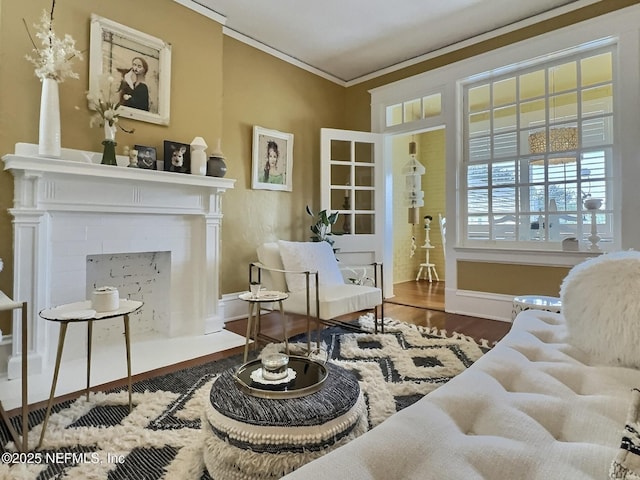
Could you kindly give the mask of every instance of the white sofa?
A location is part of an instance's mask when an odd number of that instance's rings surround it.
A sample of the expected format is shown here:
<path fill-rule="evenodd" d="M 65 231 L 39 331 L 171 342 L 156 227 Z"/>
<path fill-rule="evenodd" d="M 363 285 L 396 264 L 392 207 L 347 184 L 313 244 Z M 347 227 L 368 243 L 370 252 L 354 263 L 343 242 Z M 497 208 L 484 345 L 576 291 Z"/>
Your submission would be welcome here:
<path fill-rule="evenodd" d="M 638 392 L 632 390 L 640 387 L 640 371 L 635 364 L 630 368 L 616 363 L 618 344 L 601 345 L 602 349 L 611 353 L 614 361 L 605 362 L 591 351 L 590 347 L 580 348 L 573 342 L 572 329 L 590 329 L 590 337 L 598 338 L 602 329 L 612 328 L 603 319 L 615 316 L 614 322 L 633 324 L 634 330 L 627 333 L 629 342 L 636 345 L 636 361 L 640 356 L 637 309 L 639 300 L 633 300 L 634 308 L 614 297 L 618 304 L 607 305 L 608 292 L 590 296 L 580 284 L 580 302 L 592 302 L 593 318 L 567 320 L 564 315 L 533 310 L 525 311 L 517 315 L 511 330 L 496 346 L 460 375 L 350 443 L 284 477 L 288 480 L 312 479 L 387 480 L 395 479 L 446 480 L 459 479 L 534 480 L 562 480 L 607 479 L 615 459 L 637 473 L 628 472 L 617 463 L 617 478 L 638 479 L 639 456 L 620 448 L 625 423 L 633 423 L 637 418 Z M 627 298 L 635 298 L 640 291 L 640 253 L 630 262 L 635 265 L 631 284 L 609 278 L 609 286 L 627 291 Z M 587 271 L 587 282 L 606 282 L 607 273 L 599 264 Z M 576 310 L 574 292 L 564 286 L 563 297 L 572 313 Z M 626 258 L 610 269 L 616 272 L 622 264 L 629 265 Z M 593 276 L 594 271 L 606 277 Z"/>

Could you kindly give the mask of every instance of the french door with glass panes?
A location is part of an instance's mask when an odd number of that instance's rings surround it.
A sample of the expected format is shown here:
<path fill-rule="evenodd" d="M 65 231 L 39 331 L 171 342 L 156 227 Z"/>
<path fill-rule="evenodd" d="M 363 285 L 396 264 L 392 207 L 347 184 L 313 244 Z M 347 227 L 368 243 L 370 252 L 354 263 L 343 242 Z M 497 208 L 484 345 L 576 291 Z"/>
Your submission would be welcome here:
<path fill-rule="evenodd" d="M 344 265 L 366 265 L 376 261 L 384 263 L 385 195 L 384 172 L 382 161 L 382 135 L 365 132 L 330 129 L 321 129 L 321 208 L 340 213 L 337 223 L 332 228 L 335 242 L 334 247 L 338 249 L 337 256 Z"/>

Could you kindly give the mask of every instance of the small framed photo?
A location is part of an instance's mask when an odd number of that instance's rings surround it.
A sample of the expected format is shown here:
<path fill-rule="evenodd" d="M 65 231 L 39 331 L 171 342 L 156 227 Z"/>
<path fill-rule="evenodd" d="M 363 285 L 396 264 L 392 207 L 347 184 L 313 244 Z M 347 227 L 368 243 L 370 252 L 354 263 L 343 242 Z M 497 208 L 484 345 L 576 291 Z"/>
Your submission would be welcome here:
<path fill-rule="evenodd" d="M 178 142 L 164 140 L 164 171 L 182 173 L 190 173 L 190 145 Z"/>
<path fill-rule="evenodd" d="M 139 168 L 157 170 L 157 158 L 156 151 L 155 147 L 152 147 L 140 145 L 135 145 L 135 149 L 137 152 L 137 164 Z"/>
<path fill-rule="evenodd" d="M 268 129 L 254 125 L 253 132 L 252 171 L 252 188 L 285 191 L 292 191 L 293 142 L 293 134 Z"/>
<path fill-rule="evenodd" d="M 122 117 L 164 125 L 169 125 L 171 64 L 171 45 L 160 39 L 96 15 L 91 14 L 90 41 L 89 90 L 95 98 L 99 94 L 101 78 L 112 77 L 119 84 L 120 106 L 119 111 Z M 90 108 L 94 108 L 90 101 Z"/>

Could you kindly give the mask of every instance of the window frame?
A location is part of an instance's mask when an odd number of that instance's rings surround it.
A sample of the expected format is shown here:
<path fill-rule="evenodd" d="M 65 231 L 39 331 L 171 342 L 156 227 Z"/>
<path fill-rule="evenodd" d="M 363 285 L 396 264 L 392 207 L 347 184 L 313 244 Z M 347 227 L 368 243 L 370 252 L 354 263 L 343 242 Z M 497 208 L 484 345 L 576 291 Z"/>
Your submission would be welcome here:
<path fill-rule="evenodd" d="M 519 78 L 530 73 L 542 70 L 545 76 L 543 96 L 536 97 L 544 102 L 544 121 L 538 126 L 543 133 L 554 127 L 576 126 L 581 133 L 585 120 L 596 118 L 610 120 L 608 127 L 603 120 L 604 128 L 610 129 L 610 142 L 597 145 L 583 144 L 580 133 L 577 148 L 568 155 L 576 158 L 576 171 L 587 154 L 594 152 L 602 152 L 604 157 L 604 175 L 597 179 L 589 179 L 589 183 L 597 181 L 605 184 L 606 194 L 604 201 L 605 205 L 598 213 L 598 232 L 601 237 L 600 247 L 604 250 L 614 249 L 620 242 L 613 222 L 620 207 L 612 193 L 616 154 L 615 132 L 617 121 L 617 99 L 618 81 L 617 74 L 618 50 L 616 41 L 604 41 L 585 44 L 534 59 L 520 62 L 494 70 L 464 78 L 458 82 L 459 107 L 457 112 L 462 133 L 460 137 L 458 170 L 459 175 L 458 204 L 460 217 L 457 248 L 508 250 L 537 250 L 562 251 L 562 238 L 551 238 L 550 229 L 543 229 L 544 238 L 532 238 L 533 231 L 524 231 L 523 218 L 534 216 L 530 200 L 526 209 L 520 209 L 527 197 L 520 189 L 533 187 L 533 181 L 526 182 L 522 175 L 528 176 L 530 170 L 529 161 L 535 156 L 530 152 L 523 154 L 521 147 L 525 133 L 533 131 L 530 126 L 521 126 L 519 105 L 524 102 L 519 90 Z M 611 111 L 597 115 L 583 114 L 581 93 L 594 85 L 582 85 L 577 67 L 575 87 L 566 91 L 575 94 L 576 111 L 575 117 L 567 120 L 550 119 L 550 101 L 562 91 L 550 91 L 548 74 L 551 69 L 574 62 L 578 65 L 586 58 L 594 57 L 606 53 L 611 55 Z M 491 180 L 491 167 L 506 161 L 513 162 L 515 181 L 510 187 L 515 191 L 514 211 L 507 214 L 512 216 L 514 238 L 509 240 L 494 238 L 496 210 L 492 208 L 492 190 L 510 185 L 498 185 Z M 514 78 L 515 86 L 515 100 L 510 104 L 514 109 L 515 123 L 511 133 L 514 138 L 515 154 L 508 156 L 495 155 L 494 145 L 496 137 L 500 134 L 493 126 L 495 111 L 505 106 L 493 98 L 493 85 Z M 469 209 L 469 193 L 475 191 L 482 192 L 482 188 L 469 188 L 467 172 L 471 165 L 487 165 L 487 238 L 477 239 L 470 238 L 469 219 L 475 216 Z M 469 106 L 469 91 L 484 86 L 489 87 L 489 104 L 485 111 L 488 116 L 488 129 L 485 135 L 477 134 L 475 138 L 488 139 L 489 153 L 487 159 L 472 161 L 470 151 L 474 137 L 470 131 L 469 117 L 475 113 Z M 577 173 L 575 182 L 568 181 L 565 173 L 564 180 L 550 179 L 548 175 L 557 169 L 547 162 L 555 155 L 548 150 L 542 155 L 544 182 L 537 184 L 544 189 L 544 209 L 539 219 L 545 225 L 553 224 L 552 220 L 561 218 L 549 212 L 549 186 L 575 184 L 575 195 L 583 191 L 581 175 Z M 564 237 L 576 236 L 583 244 L 589 235 L 591 215 L 582 205 L 582 199 L 577 197 L 575 211 L 562 212 L 564 217 L 575 216 L 575 235 L 565 233 Z"/>
<path fill-rule="evenodd" d="M 640 9 L 638 5 L 589 19 L 524 40 L 470 55 L 445 65 L 426 70 L 413 76 L 376 86 L 368 90 L 371 96 L 371 131 L 384 135 L 385 176 L 389 182 L 393 158 L 390 146 L 393 136 L 415 133 L 426 127 L 425 122 L 414 122 L 389 128 L 385 126 L 385 110 L 386 106 L 440 89 L 444 92 L 442 121 L 438 124 L 445 128 L 447 245 L 446 278 L 454 290 L 457 283 L 457 262 L 480 262 L 569 267 L 601 253 L 590 251 L 581 244 L 579 251 L 557 250 L 529 250 L 518 245 L 518 249 L 496 248 L 486 245 L 481 248 L 464 246 L 461 242 L 460 226 L 461 220 L 460 189 L 463 124 L 461 117 L 461 79 L 474 79 L 483 72 L 504 72 L 509 65 L 521 66 L 532 58 L 549 60 L 581 47 L 616 45 L 617 53 L 613 68 L 617 81 L 615 87 L 615 148 L 613 160 L 613 179 L 615 187 L 611 193 L 616 205 L 613 215 L 615 242 L 611 249 L 640 249 L 640 224 L 637 220 L 637 213 L 640 209 L 640 198 L 637 194 L 640 164 L 637 160 L 640 149 L 640 137 L 636 131 L 640 122 L 640 96 L 638 92 L 640 77 Z M 385 241 L 390 253 L 393 247 L 392 227 L 386 226 Z M 459 300 L 451 299 L 452 305 L 457 305 Z M 620 71 L 620 64 L 625 66 L 624 72 Z"/>

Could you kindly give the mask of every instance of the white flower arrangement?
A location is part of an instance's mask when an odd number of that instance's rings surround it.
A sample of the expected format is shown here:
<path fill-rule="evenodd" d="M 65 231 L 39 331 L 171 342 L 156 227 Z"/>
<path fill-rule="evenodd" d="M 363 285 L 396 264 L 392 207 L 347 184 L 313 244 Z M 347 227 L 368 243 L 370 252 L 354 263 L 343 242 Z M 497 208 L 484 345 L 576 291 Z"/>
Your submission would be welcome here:
<path fill-rule="evenodd" d="M 120 113 L 119 109 L 121 105 L 120 92 L 120 83 L 115 81 L 114 77 L 109 75 L 100 77 L 98 96 L 90 92 L 86 96 L 90 105 L 97 112 L 90 118 L 90 126 L 92 127 L 97 125 L 101 126 L 108 125 L 112 127 L 116 126 L 126 133 L 133 133 L 136 129 L 127 129 L 119 124 Z"/>
<path fill-rule="evenodd" d="M 35 74 L 39 77 L 41 81 L 48 78 L 61 82 L 66 78 L 79 78 L 79 75 L 72 70 L 72 64 L 74 59 L 83 60 L 83 54 L 75 48 L 75 41 L 70 35 L 65 34 L 63 38 L 59 38 L 53 30 L 55 1 L 53 0 L 52 5 L 51 12 L 47 13 L 44 9 L 41 19 L 40 24 L 33 24 L 37 30 L 35 35 L 42 42 L 42 47 L 38 48 L 30 34 L 29 37 L 33 45 L 33 55 L 26 55 L 26 59 L 30 61 L 35 67 Z"/>

